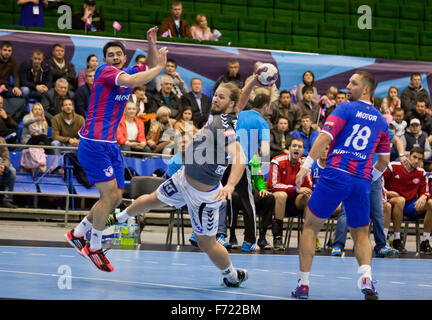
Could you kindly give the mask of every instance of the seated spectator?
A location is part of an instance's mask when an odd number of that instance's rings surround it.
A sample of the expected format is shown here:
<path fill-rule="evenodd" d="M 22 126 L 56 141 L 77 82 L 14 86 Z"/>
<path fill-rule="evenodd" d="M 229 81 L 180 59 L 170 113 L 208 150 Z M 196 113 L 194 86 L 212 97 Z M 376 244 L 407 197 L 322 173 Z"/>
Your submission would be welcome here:
<path fill-rule="evenodd" d="M 318 103 L 319 99 L 319 96 L 317 90 L 314 86 L 314 79 L 315 77 L 312 71 L 307 71 L 303 74 L 302 79 L 303 83 L 298 86 L 296 94 L 296 98 L 295 102 L 298 104 L 299 102 L 303 100 L 303 93 L 304 95 L 303 89 L 306 85 L 312 87 L 313 92 L 312 99 L 310 99 L 316 103 Z"/>
<path fill-rule="evenodd" d="M 146 136 L 148 146 L 150 147 L 153 153 L 161 153 L 164 148 L 174 140 L 175 131 L 174 129 L 175 119 L 171 119 L 171 111 L 168 107 L 162 106 L 157 110 L 156 115 L 156 119 L 150 119 L 150 127 L 148 132 Z"/>
<path fill-rule="evenodd" d="M 175 130 L 180 132 L 180 134 L 184 134 L 186 133 L 193 137 L 194 137 L 196 133 L 198 130 L 195 123 L 192 119 L 192 107 L 190 106 L 185 106 L 182 111 L 174 125 Z"/>
<path fill-rule="evenodd" d="M 79 142 L 79 137 L 78 133 L 79 129 L 83 126 L 85 121 L 82 116 L 74 112 L 74 105 L 72 99 L 63 99 L 61 106 L 61 112 L 55 115 L 52 119 L 52 140 L 51 145 L 56 146 L 62 146 L 77 147 Z M 57 155 L 61 155 L 61 149 L 55 149 L 54 153 Z"/>
<path fill-rule="evenodd" d="M 318 102 L 318 104 L 320 107 L 320 116 L 323 124 L 325 121 L 327 111 L 336 106 L 336 98 L 338 91 L 337 87 L 331 86 L 326 92 L 326 94 L 322 96 Z"/>
<path fill-rule="evenodd" d="M 401 106 L 404 110 L 406 115 L 411 111 L 412 111 L 416 108 L 416 104 L 419 97 L 423 97 L 425 99 L 427 107 L 431 105 L 431 100 L 426 89 L 422 86 L 421 73 L 412 73 L 410 79 L 410 83 L 407 88 L 402 91 L 400 99 L 401 101 Z M 432 113 L 431 109 L 428 113 Z"/>
<path fill-rule="evenodd" d="M 12 144 L 16 142 L 17 138 L 17 134 L 18 126 L 17 124 L 11 116 L 4 110 L 3 106 L 3 102 L 4 100 L 2 96 L 0 96 L 0 137 L 1 137 L 6 140 L 6 143 L 10 143 Z"/>
<path fill-rule="evenodd" d="M 309 86 L 304 86 L 302 90 L 303 91 L 302 100 L 297 103 L 298 107 L 299 107 L 303 114 L 303 115 L 308 114 L 310 115 L 312 123 L 312 128 L 315 130 L 319 131 L 320 129 L 320 124 L 322 124 L 322 120 L 320 114 L 320 108 L 317 103 L 313 100 L 313 87 Z"/>
<path fill-rule="evenodd" d="M 300 129 L 291 133 L 292 137 L 295 138 L 299 138 L 303 140 L 304 144 L 304 151 L 302 155 L 304 157 L 308 156 L 310 149 L 311 149 L 314 142 L 318 136 L 319 132 L 313 129 L 310 115 L 306 114 L 302 116 L 301 121 L 301 125 Z"/>
<path fill-rule="evenodd" d="M 164 74 L 162 74 L 156 77 L 155 82 L 156 87 L 156 91 L 160 91 L 162 87 L 162 82 L 166 75 L 170 76 L 171 77 L 173 81 L 172 92 L 179 98 L 188 93 L 188 88 L 185 82 L 176 71 L 177 65 L 177 64 L 174 60 L 170 59 L 168 59 L 165 67 Z"/>
<path fill-rule="evenodd" d="M 292 131 L 296 130 L 300 127 L 301 121 L 301 117 L 303 114 L 301 110 L 297 105 L 292 102 L 292 98 L 291 93 L 287 90 L 281 90 L 279 99 L 271 104 L 270 108 L 270 112 L 264 115 L 264 117 L 269 124 L 271 128 L 275 126 L 278 119 L 282 116 L 288 119 L 288 131 Z"/>
<path fill-rule="evenodd" d="M 198 14 L 195 19 L 195 23 L 190 29 L 193 40 L 194 39 L 202 41 L 205 40 L 209 40 L 218 41 L 218 36 L 217 38 L 218 33 L 212 32 L 208 24 L 206 16 L 203 14 Z"/>
<path fill-rule="evenodd" d="M 228 61 L 227 68 L 227 72 L 219 77 L 216 81 L 212 90 L 212 94 L 214 94 L 219 85 L 219 84 L 224 83 L 231 82 L 241 89 L 242 89 L 244 85 L 244 81 L 239 72 L 240 66 L 239 61 L 236 59 L 231 59 Z"/>
<path fill-rule="evenodd" d="M 427 104 L 427 100 L 424 96 L 420 96 L 417 100 L 415 107 L 416 108 L 410 111 L 411 112 L 406 113 L 405 120 L 408 124 L 413 118 L 419 119 L 422 126 L 422 130 L 428 134 L 428 136 L 432 135 L 432 116 L 428 113 L 429 107 Z M 430 144 L 432 142 L 429 137 L 429 140 Z"/>
<path fill-rule="evenodd" d="M 96 70 L 98 66 L 98 59 L 96 55 L 92 54 L 87 57 L 87 66 L 86 68 L 81 70 L 78 74 L 77 81 L 77 86 L 78 88 L 82 86 L 86 83 L 86 75 L 89 70 Z"/>
<path fill-rule="evenodd" d="M 146 56 L 142 54 L 138 54 L 135 59 L 135 65 L 139 66 L 142 65 L 146 64 Z"/>
<path fill-rule="evenodd" d="M 146 87 L 144 84 L 143 86 L 135 87 L 132 91 L 132 93 L 129 98 L 129 101 L 133 102 L 137 108 L 137 114 L 138 116 L 142 116 L 142 120 L 145 120 L 145 115 L 148 113 L 154 113 L 157 111 L 155 110 L 150 110 L 150 106 L 146 94 Z"/>
<path fill-rule="evenodd" d="M 29 114 L 25 115 L 23 119 L 23 129 L 20 142 L 23 144 L 36 145 L 40 144 L 45 145 L 51 145 L 50 140 L 48 137 L 48 123 L 45 119 L 43 107 L 40 103 L 35 103 L 32 107 Z M 46 149 L 47 154 L 52 150 Z"/>
<path fill-rule="evenodd" d="M 296 176 L 300 169 L 301 165 L 300 157 L 303 152 L 303 140 L 297 138 L 293 138 L 289 147 L 289 153 L 277 156 L 271 160 L 269 178 L 267 182 L 267 188 L 271 192 L 275 198 L 275 207 L 273 225 L 272 229 L 274 240 L 273 246 L 275 250 L 285 250 L 282 240 L 283 224 L 283 218 L 286 216 L 301 216 L 312 193 L 312 186 L 310 177 L 305 179 L 300 189 L 296 189 Z"/>
<path fill-rule="evenodd" d="M 388 91 L 388 95 L 382 101 L 380 111 L 384 116 L 389 124 L 392 120 L 393 122 L 393 117 L 395 109 L 401 107 L 401 102 L 399 98 L 399 91 L 396 87 L 392 86 L 391 86 Z"/>
<path fill-rule="evenodd" d="M 47 61 L 49 66 L 50 66 L 53 79 L 53 82 L 56 82 L 58 79 L 63 78 L 67 80 L 69 84 L 69 89 L 74 91 L 76 87 L 76 75 L 75 66 L 69 61 L 65 59 L 65 45 L 59 43 L 53 44 L 52 55 Z"/>
<path fill-rule="evenodd" d="M 184 133 L 180 136 L 176 135 L 177 140 L 176 141 L 175 145 L 179 146 L 174 150 L 174 156 L 170 158 L 168 168 L 168 176 L 171 177 L 184 165 L 186 149 L 192 140 L 188 135 Z"/>
<path fill-rule="evenodd" d="M 137 110 L 136 105 L 132 102 L 127 102 L 124 114 L 120 121 L 117 133 L 117 141 L 121 149 L 125 151 L 139 151 L 151 153 L 151 150 L 147 143 L 145 135 L 144 123 L 137 117 Z"/>
<path fill-rule="evenodd" d="M 405 134 L 405 130 L 407 127 L 407 123 L 404 119 L 404 111 L 402 108 L 398 107 L 399 108 L 395 108 L 394 111 L 393 116 L 394 114 L 394 119 L 391 123 L 391 125 L 393 125 L 395 129 L 395 135 L 399 138 L 400 138 Z"/>
<path fill-rule="evenodd" d="M 96 4 L 95 0 L 84 0 L 84 3 L 82 11 L 73 15 L 72 20 L 72 29 L 86 31 L 86 32 L 90 31 L 94 32 L 99 31 L 104 31 L 105 29 L 104 20 L 102 16 L 96 11 Z"/>
<path fill-rule="evenodd" d="M 12 165 L 10 159 L 9 151 L 7 146 L 0 146 L 0 191 L 7 191 L 11 192 L 14 190 L 14 186 L 16 179 L 16 169 Z M 14 209 L 19 207 L 12 201 L 12 195 L 0 195 L 0 206 L 2 207 Z M 0 137 L 0 144 L 5 144 L 6 142 L 4 138 Z"/>
<path fill-rule="evenodd" d="M 336 104 L 328 108 L 325 113 L 325 118 L 327 118 L 336 108 L 340 103 L 344 102 L 348 102 L 347 97 L 345 92 L 339 91 L 336 96 Z"/>
<path fill-rule="evenodd" d="M 191 106 L 193 115 L 192 116 L 194 121 L 199 129 L 203 127 L 207 121 L 211 110 L 211 101 L 210 97 L 201 92 L 202 90 L 202 80 L 199 78 L 193 78 L 191 81 L 191 91 L 186 94 L 182 96 L 182 107 Z"/>
<path fill-rule="evenodd" d="M 399 162 L 392 162 L 383 174 L 387 198 L 392 207 L 391 211 L 391 215 L 385 209 L 384 224 L 385 232 L 387 232 L 390 225 L 390 221 L 393 221 L 394 234 L 393 247 L 401 253 L 407 252 L 402 243 L 400 235 L 401 224 L 403 220 L 403 216 L 414 218 L 425 214 L 423 240 L 420 246 L 420 251 L 428 254 L 432 254 L 432 250 L 429 244 L 429 239 L 432 228 L 432 200 L 428 199 L 427 190 L 427 183 L 425 171 L 420 168 L 423 160 L 423 149 L 419 147 L 412 148 L 408 159 L 410 166 L 408 169 Z"/>
<path fill-rule="evenodd" d="M 289 133 L 288 123 L 289 119 L 283 116 L 279 116 L 275 127 L 270 130 L 270 153 L 271 159 L 278 155 L 284 154 L 288 154 L 289 145 L 290 145 L 292 137 Z"/>
<path fill-rule="evenodd" d="M 49 124 L 51 124 L 52 118 L 57 114 L 61 112 L 62 102 L 65 99 L 74 99 L 74 94 L 69 88 L 69 84 L 66 79 L 60 78 L 55 82 L 55 86 L 43 95 L 41 102 L 45 111 L 45 117 Z"/>
<path fill-rule="evenodd" d="M 249 103 L 252 103 L 257 95 L 260 94 L 265 94 L 269 96 L 270 100 L 270 105 L 278 100 L 279 96 L 278 88 L 277 88 L 276 84 L 274 84 L 270 86 L 254 86 L 249 96 Z M 255 76 L 257 69 L 264 63 L 257 61 L 254 65 L 254 71 L 252 75 L 247 78 L 246 77 L 245 83 L 246 83 L 252 80 Z"/>
<path fill-rule="evenodd" d="M 430 144 L 428 140 L 428 136 L 426 132 L 422 131 L 422 127 L 419 119 L 414 118 L 410 121 L 410 125 L 401 138 L 401 140 L 406 151 L 409 152 L 411 151 L 413 147 L 419 147 L 424 150 L 423 159 L 428 160 L 431 158 L 432 152 Z"/>
<path fill-rule="evenodd" d="M 171 16 L 166 18 L 162 22 L 161 26 L 159 29 L 159 36 L 165 37 L 180 38 L 187 38 L 191 39 L 192 36 L 189 23 L 185 20 L 181 18 L 182 10 L 182 3 L 178 1 L 173 1 L 171 8 Z"/>
<path fill-rule="evenodd" d="M 95 70 L 93 69 L 87 69 L 86 74 L 86 81 L 84 85 L 79 87 L 76 91 L 74 95 L 75 102 L 76 108 L 76 113 L 77 113 L 85 118 L 86 116 L 87 110 L 88 108 L 91 91 L 94 82 Z"/>
<path fill-rule="evenodd" d="M 17 0 L 17 4 L 22 6 L 20 17 L 20 21 L 19 25 L 26 27 L 44 27 L 44 7 L 48 7 L 48 0 L 42 0 L 38 1 L 32 0 Z"/>
<path fill-rule="evenodd" d="M 167 106 L 170 110 L 170 117 L 175 118 L 178 116 L 181 109 L 182 108 L 181 101 L 172 91 L 173 81 L 172 77 L 167 75 L 163 75 L 161 86 L 161 90 L 159 91 L 151 97 L 149 102 L 150 108 L 153 112 L 158 110 L 161 106 Z"/>

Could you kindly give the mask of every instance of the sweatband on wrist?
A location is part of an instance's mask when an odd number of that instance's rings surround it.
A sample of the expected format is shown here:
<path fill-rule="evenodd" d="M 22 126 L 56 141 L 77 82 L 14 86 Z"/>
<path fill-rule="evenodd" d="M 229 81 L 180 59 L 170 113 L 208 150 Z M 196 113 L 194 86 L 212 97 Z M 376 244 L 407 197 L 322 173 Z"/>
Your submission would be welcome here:
<path fill-rule="evenodd" d="M 378 170 L 374 167 L 373 166 L 372 175 L 372 181 L 374 182 L 380 178 L 382 174 L 382 172 Z"/>
<path fill-rule="evenodd" d="M 315 161 L 314 159 L 309 156 L 308 155 L 304 162 L 302 166 L 301 166 L 302 168 L 311 169 L 312 166 Z"/>

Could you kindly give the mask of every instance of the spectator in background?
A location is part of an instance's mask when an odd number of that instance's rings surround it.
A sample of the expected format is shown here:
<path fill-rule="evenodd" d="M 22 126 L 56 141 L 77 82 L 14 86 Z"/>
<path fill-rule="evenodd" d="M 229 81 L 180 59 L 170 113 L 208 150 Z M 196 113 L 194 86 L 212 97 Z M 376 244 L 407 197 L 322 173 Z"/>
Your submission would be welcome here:
<path fill-rule="evenodd" d="M 325 118 L 327 118 L 336 108 L 339 104 L 343 102 L 347 102 L 348 101 L 346 95 L 346 93 L 341 91 L 338 91 L 337 95 L 336 93 L 336 100 L 335 98 L 336 104 L 328 108 L 325 112 Z"/>
<path fill-rule="evenodd" d="M 156 114 L 156 118 L 150 120 L 150 127 L 146 137 L 148 145 L 151 149 L 153 153 L 160 153 L 172 140 L 170 139 L 170 135 L 164 135 L 165 132 L 175 131 L 174 130 L 175 119 L 171 118 L 171 111 L 167 106 L 162 106 L 157 110 Z M 169 136 L 169 138 L 165 137 Z"/>
<path fill-rule="evenodd" d="M 8 191 L 12 192 L 14 190 L 14 186 L 16 179 L 16 169 L 12 165 L 10 159 L 9 151 L 7 146 L 0 146 L 0 191 Z M 18 208 L 18 206 L 12 202 L 12 195 L 0 195 L 0 206 L 3 207 L 13 209 Z M 4 138 L 0 137 L 0 144 L 5 144 L 6 142 Z"/>
<path fill-rule="evenodd" d="M 21 64 L 19 69 L 21 90 L 24 98 L 29 99 L 36 99 L 37 101 L 41 101 L 42 95 L 46 93 L 50 88 L 51 90 L 53 84 L 52 79 L 52 75 L 49 67 L 46 62 L 43 61 L 44 55 L 42 51 L 38 49 L 34 49 L 32 55 L 31 59 L 25 61 Z"/>
<path fill-rule="evenodd" d="M 3 41 L 1 44 L 0 53 L 0 94 L 4 99 L 4 108 L 13 118 L 17 122 L 19 122 L 25 112 L 26 104 L 25 99 L 22 99 L 22 91 L 20 90 L 19 67 L 14 57 L 12 56 L 13 52 L 13 47 L 11 42 L 7 41 Z"/>
<path fill-rule="evenodd" d="M 405 131 L 407 127 L 407 121 L 404 120 L 404 110 L 401 108 L 399 107 L 394 109 L 394 120 L 390 123 L 394 126 L 395 130 L 395 135 L 399 138 L 401 138 L 405 133 Z"/>
<path fill-rule="evenodd" d="M 23 144 L 36 145 L 40 144 L 45 145 L 51 145 L 50 140 L 48 137 L 48 123 L 45 119 L 44 112 L 42 104 L 38 103 L 34 103 L 29 113 L 23 117 L 23 129 L 20 142 Z M 47 153 L 51 151 L 50 149 L 46 149 Z"/>
<path fill-rule="evenodd" d="M 48 0 L 17 0 L 17 4 L 22 6 L 20 17 L 20 21 L 19 25 L 26 27 L 44 27 L 44 7 L 48 7 Z"/>
<path fill-rule="evenodd" d="M 173 78 L 168 75 L 163 75 L 161 82 L 161 89 L 151 97 L 149 102 L 150 110 L 158 110 L 162 106 L 167 106 L 170 110 L 170 116 L 175 119 L 179 114 L 182 106 L 181 101 L 172 91 L 173 85 Z"/>
<path fill-rule="evenodd" d="M 303 74 L 302 79 L 303 83 L 298 86 L 296 94 L 296 103 L 297 103 L 303 100 L 303 87 L 308 86 L 312 87 L 313 93 L 312 100 L 317 104 L 319 100 L 319 96 L 317 90 L 314 86 L 314 81 L 315 77 L 312 71 L 307 71 Z"/>
<path fill-rule="evenodd" d="M 1 95 L 0 97 L 0 137 L 3 137 L 6 141 L 8 143 L 15 143 L 17 139 L 17 134 L 18 126 L 17 124 L 11 116 L 7 113 L 3 107 L 3 103 L 4 99 Z"/>
<path fill-rule="evenodd" d="M 43 95 L 41 102 L 45 111 L 45 117 L 50 125 L 53 117 L 57 114 L 61 112 L 62 103 L 64 99 L 69 99 L 73 100 L 75 95 L 69 88 L 69 84 L 67 80 L 63 78 L 59 78 L 55 83 L 55 86 Z"/>
<path fill-rule="evenodd" d="M 76 73 L 74 65 L 72 63 L 65 59 L 65 45 L 59 43 L 53 44 L 52 55 L 48 61 L 47 61 L 50 67 L 53 78 L 53 82 L 57 81 L 57 79 L 62 78 L 66 79 L 69 83 L 69 89 L 74 91 L 76 87 Z"/>
<path fill-rule="evenodd" d="M 184 95 L 183 95 L 181 100 L 183 107 L 188 106 L 192 106 L 192 117 L 198 129 L 202 128 L 207 121 L 210 113 L 211 107 L 211 102 L 210 97 L 201 92 L 202 88 L 202 80 L 199 78 L 193 78 L 191 81 L 191 91 Z"/>
<path fill-rule="evenodd" d="M 279 97 L 279 93 L 276 84 L 274 84 L 270 86 L 256 86 L 253 88 L 249 97 L 249 102 L 250 104 L 254 101 L 255 97 L 259 94 L 264 94 L 268 95 L 270 99 L 270 103 L 269 106 L 273 103 L 277 101 Z M 246 83 L 252 80 L 255 76 L 257 70 L 263 63 L 259 61 L 254 64 L 254 70 L 253 74 L 246 79 L 245 82 Z"/>
<path fill-rule="evenodd" d="M 298 138 L 302 139 L 304 143 L 303 145 L 304 151 L 302 155 L 304 157 L 308 156 L 309 152 L 310 148 L 311 149 L 314 142 L 318 136 L 319 132 L 313 129 L 310 115 L 306 114 L 302 116 L 301 121 L 301 126 L 298 130 L 291 133 L 293 138 Z"/>
<path fill-rule="evenodd" d="M 186 106 L 184 107 L 183 107 L 182 111 L 178 117 L 177 121 L 175 122 L 174 127 L 175 130 L 180 132 L 180 134 L 185 134 L 183 133 L 189 134 L 193 138 L 198 130 L 198 129 L 193 119 L 192 107 L 190 106 Z"/>
<path fill-rule="evenodd" d="M 236 59 L 231 59 L 228 61 L 227 68 L 227 72 L 219 77 L 216 81 L 216 82 L 212 90 L 212 94 L 214 94 L 219 85 L 219 84 L 224 83 L 231 82 L 241 89 L 243 88 L 245 83 L 241 76 L 239 72 L 240 66 L 239 61 Z"/>
<path fill-rule="evenodd" d="M 411 73 L 410 83 L 407 88 L 402 91 L 400 99 L 401 101 L 401 106 L 404 110 L 406 114 L 415 109 L 417 101 L 419 97 L 424 97 L 428 108 L 431 104 L 431 100 L 426 90 L 422 85 L 421 74 L 419 73 Z M 429 110 L 429 113 L 432 113 L 432 110 Z"/>
<path fill-rule="evenodd" d="M 287 90 L 281 90 L 279 99 L 271 104 L 269 113 L 266 113 L 264 116 L 269 124 L 271 128 L 275 126 L 277 121 L 281 116 L 285 117 L 288 121 L 288 131 L 292 131 L 296 130 L 300 127 L 301 121 L 301 117 L 303 114 L 300 108 L 295 104 L 292 101 L 291 93 Z"/>
<path fill-rule="evenodd" d="M 386 118 L 387 122 L 389 123 L 394 120 L 393 119 L 394 112 L 396 108 L 400 108 L 401 106 L 401 101 L 399 98 L 399 91 L 396 87 L 392 86 L 391 86 L 388 91 L 387 97 L 385 97 L 382 101 L 380 111 Z M 391 117 L 391 121 L 387 120 L 388 117 L 390 119 L 389 114 Z"/>
<path fill-rule="evenodd" d="M 198 14 L 195 19 L 195 23 L 190 29 L 193 40 L 194 39 L 202 41 L 203 40 L 212 40 L 217 41 L 218 39 L 213 36 L 213 33 L 208 25 L 206 16 L 203 14 Z"/>
<path fill-rule="evenodd" d="M 165 68 L 165 73 L 160 75 L 156 77 L 155 82 L 157 92 L 158 91 L 160 91 L 162 87 L 162 79 L 167 75 L 171 77 L 173 81 L 172 91 L 179 99 L 184 95 L 188 93 L 188 88 L 185 82 L 180 76 L 178 72 L 176 72 L 177 65 L 176 61 L 172 60 L 173 59 L 168 59 Z"/>
<path fill-rule="evenodd" d="M 308 114 L 310 115 L 312 123 L 312 128 L 315 130 L 319 131 L 320 125 L 322 123 L 322 119 L 320 113 L 320 108 L 317 103 L 313 100 L 314 91 L 313 87 L 309 86 L 304 86 L 302 89 L 302 100 L 297 103 L 303 114 L 303 115 Z"/>
<path fill-rule="evenodd" d="M 427 100 L 425 96 L 418 96 L 416 104 L 415 109 L 414 109 L 407 113 L 405 117 L 405 120 L 408 124 L 413 118 L 419 119 L 422 126 L 422 130 L 427 133 L 428 136 L 431 136 L 432 132 L 432 116 L 428 113 L 428 109 Z M 429 139 L 428 139 L 430 143 L 432 142 L 429 137 Z"/>
<path fill-rule="evenodd" d="M 77 86 L 78 88 L 82 86 L 86 83 L 86 74 L 88 70 L 96 70 L 98 66 L 98 59 L 96 55 L 92 54 L 87 57 L 87 66 L 86 68 L 81 70 L 78 74 L 77 81 Z"/>
<path fill-rule="evenodd" d="M 288 154 L 289 145 L 290 145 L 292 137 L 289 133 L 289 122 L 288 118 L 283 116 L 279 116 L 276 125 L 270 132 L 270 149 L 271 155 L 270 153 L 271 159 L 278 155 L 283 154 Z"/>
<path fill-rule="evenodd" d="M 138 54 L 135 59 L 135 65 L 139 66 L 142 65 L 146 64 L 146 56 L 143 54 Z"/>
<path fill-rule="evenodd" d="M 428 136 L 426 132 L 422 131 L 421 121 L 415 118 L 410 121 L 410 125 L 401 138 L 403 144 L 406 152 L 410 152 L 414 147 L 419 147 L 424 150 L 424 154 L 423 159 L 428 160 L 431 158 L 432 152 L 430 144 L 428 141 Z"/>
<path fill-rule="evenodd" d="M 171 16 L 166 18 L 162 22 L 161 26 L 159 29 L 159 36 L 165 37 L 167 36 L 175 38 L 187 38 L 191 39 L 192 36 L 189 23 L 185 20 L 181 18 L 182 10 L 182 3 L 178 1 L 173 1 L 171 8 Z"/>
<path fill-rule="evenodd" d="M 78 147 L 79 139 L 78 130 L 83 126 L 85 121 L 82 116 L 74 112 L 74 107 L 73 100 L 67 98 L 62 101 L 61 108 L 61 112 L 55 115 L 52 119 L 52 140 L 51 145 L 56 146 L 69 146 Z M 55 149 L 54 153 L 57 155 L 61 155 L 61 149 Z"/>
<path fill-rule="evenodd" d="M 134 103 L 129 101 L 126 105 L 124 114 L 120 121 L 117 133 L 117 141 L 121 149 L 125 151 L 139 151 L 151 153 L 151 150 L 146 141 L 144 124 L 137 116 L 137 109 Z"/>
<path fill-rule="evenodd" d="M 338 91 L 337 87 L 331 86 L 330 86 L 325 95 L 322 96 L 318 102 L 318 104 L 320 107 L 320 116 L 322 120 L 322 123 L 326 122 L 325 121 L 327 110 L 329 110 L 336 106 L 336 98 Z"/>
<path fill-rule="evenodd" d="M 131 101 L 136 105 L 137 109 L 137 116 L 144 115 L 144 116 L 148 113 L 154 113 L 157 111 L 155 110 L 151 110 L 149 104 L 148 99 L 146 95 L 146 87 L 144 84 L 143 86 L 135 87 L 132 91 L 132 93 L 129 99 Z"/>
<path fill-rule="evenodd" d="M 85 118 L 86 116 L 87 111 L 89 103 L 90 95 L 94 80 L 95 70 L 93 69 L 87 69 L 86 74 L 86 80 L 85 84 L 79 87 L 76 91 L 74 95 L 76 108 L 76 113 L 77 113 Z"/>
<path fill-rule="evenodd" d="M 96 4 L 95 0 L 84 0 L 83 8 L 81 12 L 75 14 L 72 19 L 72 29 L 77 30 L 97 32 L 98 31 L 104 31 L 105 29 L 104 20 L 102 16 L 96 11 Z"/>

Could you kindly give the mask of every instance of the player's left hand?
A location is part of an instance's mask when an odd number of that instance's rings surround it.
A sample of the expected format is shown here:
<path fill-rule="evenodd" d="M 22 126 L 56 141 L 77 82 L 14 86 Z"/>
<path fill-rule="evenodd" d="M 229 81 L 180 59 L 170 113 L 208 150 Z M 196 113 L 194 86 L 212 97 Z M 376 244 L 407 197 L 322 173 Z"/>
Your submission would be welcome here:
<path fill-rule="evenodd" d="M 231 196 L 233 191 L 234 191 L 234 187 L 228 184 L 221 189 L 220 189 L 215 198 L 216 201 L 221 200 L 227 200 L 225 199 L 231 200 Z"/>
<path fill-rule="evenodd" d="M 155 44 L 157 39 L 157 37 L 158 27 L 157 26 L 150 28 L 147 32 L 147 40 L 151 43 Z"/>
<path fill-rule="evenodd" d="M 416 211 L 420 211 L 424 206 L 426 202 L 427 197 L 426 196 L 422 196 L 415 202 L 414 206 L 416 210 Z"/>
<path fill-rule="evenodd" d="M 296 187 L 299 191 L 300 190 L 305 178 L 309 173 L 309 169 L 304 168 L 300 168 L 300 169 L 296 176 Z"/>

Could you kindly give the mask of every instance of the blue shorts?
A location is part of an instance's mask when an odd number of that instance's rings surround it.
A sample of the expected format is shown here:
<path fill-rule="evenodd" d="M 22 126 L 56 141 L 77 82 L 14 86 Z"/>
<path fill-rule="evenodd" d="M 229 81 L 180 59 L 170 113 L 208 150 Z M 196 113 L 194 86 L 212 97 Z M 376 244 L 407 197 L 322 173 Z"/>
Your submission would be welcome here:
<path fill-rule="evenodd" d="M 417 212 L 414 206 L 415 202 L 419 199 L 415 198 L 411 200 L 410 201 L 405 203 L 404 209 L 403 211 L 403 215 L 408 216 L 414 218 L 417 216 Z"/>
<path fill-rule="evenodd" d="M 320 218 L 327 219 L 333 214 L 341 202 L 343 203 L 346 211 L 347 225 L 352 228 L 356 228 L 368 225 L 370 221 L 370 199 L 371 181 L 363 178 L 357 177 L 343 171 L 331 168 L 326 168 L 323 171 L 308 203 L 309 208 L 313 214 Z"/>
<path fill-rule="evenodd" d="M 113 143 L 97 141 L 94 141 L 82 138 L 79 143 L 78 150 L 78 160 L 86 173 L 90 184 L 105 182 L 115 179 L 117 180 L 117 185 L 119 189 L 124 189 L 125 173 L 124 175 L 125 168 L 123 158 L 119 147 L 117 143 Z"/>

